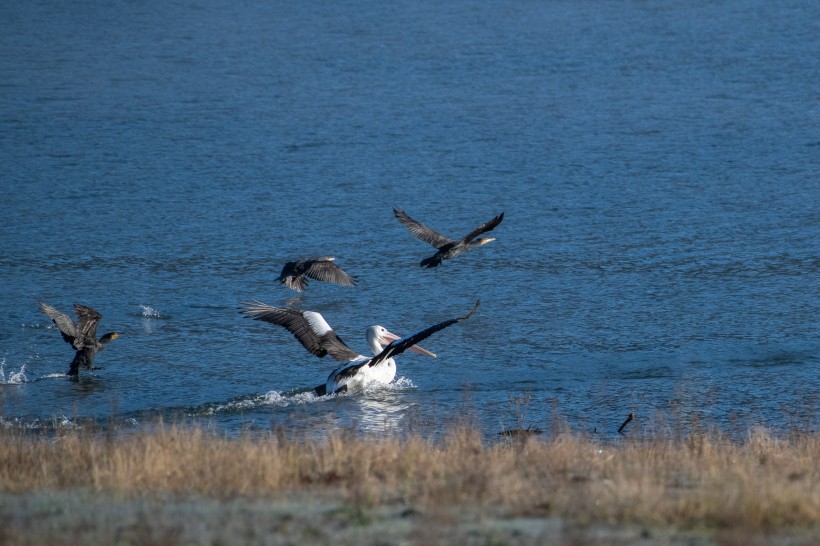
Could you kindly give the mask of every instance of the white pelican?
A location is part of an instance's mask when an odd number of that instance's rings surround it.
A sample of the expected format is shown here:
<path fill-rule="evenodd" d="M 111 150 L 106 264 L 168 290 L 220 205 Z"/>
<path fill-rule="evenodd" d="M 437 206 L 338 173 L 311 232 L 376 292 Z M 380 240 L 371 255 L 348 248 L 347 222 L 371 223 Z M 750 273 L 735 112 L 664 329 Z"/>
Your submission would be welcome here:
<path fill-rule="evenodd" d="M 370 382 L 386 384 L 392 381 L 396 374 L 396 364 L 393 357 L 409 349 L 415 352 L 433 357 L 437 355 L 415 345 L 434 333 L 471 316 L 478 306 L 479 301 L 466 316 L 445 321 L 403 338 L 378 325 L 371 326 L 366 331 L 366 338 L 375 356 L 369 357 L 359 354 L 346 345 L 318 312 L 304 311 L 273 307 L 257 301 L 243 302 L 241 311 L 245 316 L 285 327 L 312 354 L 321 358 L 328 354 L 337 361 L 347 363 L 332 371 L 324 384 L 314 388 L 317 395 L 341 393 L 360 388 Z"/>
<path fill-rule="evenodd" d="M 308 285 L 308 277 L 312 279 L 351 287 L 356 285 L 356 280 L 334 263 L 335 257 L 321 257 L 319 258 L 311 258 L 288 262 L 284 266 L 280 274 L 279 281 L 286 286 L 298 292 L 302 292 Z"/>
<path fill-rule="evenodd" d="M 394 208 L 393 213 L 403 225 L 414 235 L 421 240 L 430 244 L 438 249 L 437 253 L 421 261 L 421 267 L 433 268 L 441 264 L 443 260 L 455 257 L 467 251 L 496 240 L 492 238 L 476 238 L 481 234 L 493 230 L 504 218 L 503 212 L 489 221 L 481 225 L 459 240 L 452 240 L 410 217 L 402 211 Z"/>

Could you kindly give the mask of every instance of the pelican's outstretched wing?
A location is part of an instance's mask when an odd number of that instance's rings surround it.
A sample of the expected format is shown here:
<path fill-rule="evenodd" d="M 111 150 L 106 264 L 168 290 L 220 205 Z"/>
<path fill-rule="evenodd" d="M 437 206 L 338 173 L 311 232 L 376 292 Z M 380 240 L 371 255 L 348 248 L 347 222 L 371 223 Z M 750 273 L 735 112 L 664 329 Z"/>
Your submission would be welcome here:
<path fill-rule="evenodd" d="M 349 362 L 364 358 L 346 345 L 319 313 L 311 311 L 299 311 L 291 309 L 273 307 L 257 301 L 249 301 L 242 304 L 241 311 L 244 315 L 250 318 L 267 322 L 284 327 L 311 353 L 321 358 L 328 354 L 338 362 Z"/>
<path fill-rule="evenodd" d="M 468 243 L 473 240 L 477 236 L 489 231 L 493 230 L 496 226 L 500 224 L 504 217 L 504 212 L 495 217 L 491 220 L 483 224 L 475 229 L 466 236 L 464 237 L 463 242 Z"/>
<path fill-rule="evenodd" d="M 414 235 L 421 240 L 437 248 L 440 248 L 446 245 L 456 242 L 442 235 L 425 225 L 411 218 L 401 210 L 393 209 L 394 214 L 405 227 Z"/>
<path fill-rule="evenodd" d="M 469 318 L 476 310 L 480 304 L 480 300 L 478 300 L 472 310 L 464 316 L 442 322 L 427 328 L 419 332 L 394 341 L 389 344 L 376 356 L 371 359 L 367 362 L 367 366 L 373 366 L 393 356 L 400 354 L 412 346 L 417 344 L 433 334 L 456 323 Z"/>
<path fill-rule="evenodd" d="M 305 272 L 305 275 L 316 280 L 333 283 L 340 285 L 352 287 L 356 285 L 356 280 L 334 263 L 333 258 L 321 258 L 311 262 Z"/>

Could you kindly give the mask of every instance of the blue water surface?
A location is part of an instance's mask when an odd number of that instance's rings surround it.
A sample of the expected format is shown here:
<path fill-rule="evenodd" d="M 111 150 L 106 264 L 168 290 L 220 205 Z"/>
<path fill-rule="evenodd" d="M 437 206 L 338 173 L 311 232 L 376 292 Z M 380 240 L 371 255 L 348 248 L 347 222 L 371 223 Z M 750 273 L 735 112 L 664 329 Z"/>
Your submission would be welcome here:
<path fill-rule="evenodd" d="M 3 218 L 0 240 L 0 416 L 5 425 L 44 429 L 98 421 L 131 430 L 162 418 L 189 421 L 230 434 L 286 429 L 323 434 L 338 427 L 382 434 L 413 432 L 431 436 L 466 420 L 491 437 L 510 427 L 562 428 L 613 438 L 627 413 L 637 413 L 629 434 L 675 433 L 705 426 L 739 436 L 758 425 L 778 432 L 817 431 L 820 369 L 820 3 L 807 1 L 404 1 L 388 2 L 326 1 L 58 2 L 43 0 L 0 5 L 0 196 Z M 335 363 L 311 356 L 284 330 L 240 317 L 239 303 L 252 298 L 276 305 L 320 311 L 352 348 L 365 352 L 364 329 L 375 322 L 403 335 L 465 313 L 480 299 L 476 315 L 433 336 L 423 344 L 439 356 L 434 360 L 408 352 L 398 357 L 399 380 L 388 388 L 323 399 L 299 392 L 322 382 Z M 101 330 L 123 333 L 96 360 L 100 369 L 72 381 L 64 377 L 73 353 L 37 306 L 39 299 L 67 312 L 77 302 L 102 312 Z M 392 216 L 393 205 L 454 239 L 504 211 L 494 242 L 429 271 L 417 265 L 435 249 L 414 238 Z M 300 296 L 275 282 L 283 262 L 309 255 L 331 255 L 360 281 L 355 289 L 314 282 Z"/>

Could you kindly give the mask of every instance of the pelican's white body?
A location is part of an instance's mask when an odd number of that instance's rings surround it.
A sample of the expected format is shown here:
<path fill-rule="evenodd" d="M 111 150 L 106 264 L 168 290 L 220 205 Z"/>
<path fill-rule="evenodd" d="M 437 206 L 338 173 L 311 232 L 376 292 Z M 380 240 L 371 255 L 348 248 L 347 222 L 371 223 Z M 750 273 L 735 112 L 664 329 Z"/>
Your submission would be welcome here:
<path fill-rule="evenodd" d="M 396 363 L 393 358 L 389 358 L 370 367 L 365 363 L 372 358 L 361 355 L 357 359 L 334 370 L 330 374 L 326 383 L 326 392 L 330 395 L 345 387 L 349 390 L 360 390 L 369 384 L 387 384 L 393 381 L 396 375 Z M 383 346 L 400 337 L 391 333 L 381 326 L 376 325 L 368 328 L 366 332 L 366 338 L 375 356 L 382 352 Z M 316 317 L 308 317 L 314 329 L 321 327 Z M 345 371 L 352 367 L 358 367 L 351 376 L 343 376 Z M 331 329 L 317 312 L 318 319 L 329 329 Z"/>
<path fill-rule="evenodd" d="M 329 376 L 326 383 L 326 392 L 329 394 L 335 393 L 340 389 L 346 387 L 348 391 L 356 391 L 363 390 L 367 385 L 378 384 L 388 384 L 393 381 L 396 375 L 396 364 L 394 358 L 389 358 L 371 367 L 365 364 L 360 367 L 353 376 L 345 377 L 338 377 L 348 368 L 361 364 L 361 361 L 352 362 L 333 371 Z"/>

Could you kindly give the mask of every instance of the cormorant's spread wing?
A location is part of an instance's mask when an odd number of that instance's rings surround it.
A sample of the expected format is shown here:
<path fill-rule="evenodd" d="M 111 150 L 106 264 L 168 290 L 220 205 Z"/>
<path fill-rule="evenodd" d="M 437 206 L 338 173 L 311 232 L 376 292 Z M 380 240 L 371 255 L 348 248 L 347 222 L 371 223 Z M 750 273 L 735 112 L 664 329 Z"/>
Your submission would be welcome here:
<path fill-rule="evenodd" d="M 296 275 L 302 272 L 296 272 L 296 267 L 298 262 L 294 261 L 286 263 L 283 267 L 280 274 L 278 281 L 284 281 L 286 277 L 292 275 Z"/>
<path fill-rule="evenodd" d="M 78 318 L 77 331 L 75 346 L 81 342 L 85 345 L 93 345 L 97 342 L 96 335 L 97 324 L 101 318 L 101 314 L 89 307 L 78 304 L 74 304 L 74 311 Z"/>
<path fill-rule="evenodd" d="M 345 286 L 355 286 L 356 282 L 354 278 L 349 275 L 331 260 L 322 259 L 312 262 L 305 272 L 305 275 L 316 280 L 333 283 Z"/>
<path fill-rule="evenodd" d="M 308 284 L 307 278 L 303 275 L 296 276 L 286 276 L 280 279 L 285 285 L 287 287 L 298 292 L 304 291 Z"/>
<path fill-rule="evenodd" d="M 284 284 L 285 286 L 298 292 L 304 291 L 309 281 L 303 276 L 306 268 L 304 260 L 287 262 L 282 269 L 278 281 Z"/>
<path fill-rule="evenodd" d="M 62 336 L 65 341 L 73 346 L 74 342 L 77 337 L 77 330 L 70 316 L 59 311 L 44 302 L 39 301 L 40 310 L 50 318 L 51 318 L 60 331 Z"/>
<path fill-rule="evenodd" d="M 433 334 L 456 323 L 469 318 L 475 311 L 480 303 L 479 299 L 471 311 L 466 315 L 437 324 L 419 332 L 392 342 L 385 347 L 382 352 L 367 362 L 368 366 L 373 366 L 393 356 L 396 356 L 412 346 L 417 344 Z"/>
<path fill-rule="evenodd" d="M 282 308 L 276 308 L 257 301 L 244 302 L 241 312 L 248 317 L 284 327 L 312 354 L 321 358 L 328 355 L 340 362 L 349 362 L 360 358 L 361 356 L 346 345 L 319 313 L 310 311 L 300 311 Z"/>
<path fill-rule="evenodd" d="M 404 212 L 394 208 L 394 214 L 405 227 L 415 236 L 425 242 L 437 248 L 453 243 L 454 241 L 442 235 L 425 225 L 411 218 Z"/>
<path fill-rule="evenodd" d="M 491 220 L 483 224 L 475 229 L 466 236 L 463 240 L 465 243 L 469 243 L 473 239 L 479 235 L 492 230 L 498 225 L 500 224 L 504 216 L 503 211 L 501 214 L 495 217 Z"/>

